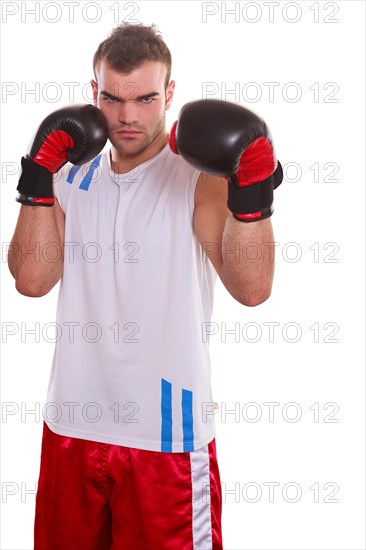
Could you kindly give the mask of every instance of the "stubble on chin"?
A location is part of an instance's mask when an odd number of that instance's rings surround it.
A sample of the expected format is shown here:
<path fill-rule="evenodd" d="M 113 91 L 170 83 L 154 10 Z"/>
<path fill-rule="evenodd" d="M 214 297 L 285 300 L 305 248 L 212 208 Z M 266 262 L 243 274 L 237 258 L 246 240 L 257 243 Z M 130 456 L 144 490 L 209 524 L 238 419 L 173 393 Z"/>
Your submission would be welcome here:
<path fill-rule="evenodd" d="M 130 157 L 135 156 L 145 151 L 149 144 L 147 139 L 146 139 L 141 143 L 137 145 L 137 143 L 134 148 L 126 147 L 122 144 L 112 139 L 110 141 L 120 156 L 125 157 Z"/>

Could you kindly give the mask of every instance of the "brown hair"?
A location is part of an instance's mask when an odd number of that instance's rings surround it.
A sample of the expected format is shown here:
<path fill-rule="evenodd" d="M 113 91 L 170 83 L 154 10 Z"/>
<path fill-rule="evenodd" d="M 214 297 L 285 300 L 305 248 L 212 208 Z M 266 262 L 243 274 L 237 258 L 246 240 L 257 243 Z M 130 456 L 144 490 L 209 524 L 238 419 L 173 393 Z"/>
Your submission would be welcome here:
<path fill-rule="evenodd" d="M 146 61 L 159 61 L 165 64 L 167 68 L 167 73 L 165 83 L 165 89 L 170 82 L 171 67 L 172 61 L 170 52 L 155 24 L 147 25 L 126 23 L 124 22 L 117 26 L 111 33 L 109 37 L 100 44 L 94 55 L 93 62 L 93 68 L 95 73 L 96 66 L 103 58 L 114 70 L 122 72 L 128 73 L 142 65 Z"/>

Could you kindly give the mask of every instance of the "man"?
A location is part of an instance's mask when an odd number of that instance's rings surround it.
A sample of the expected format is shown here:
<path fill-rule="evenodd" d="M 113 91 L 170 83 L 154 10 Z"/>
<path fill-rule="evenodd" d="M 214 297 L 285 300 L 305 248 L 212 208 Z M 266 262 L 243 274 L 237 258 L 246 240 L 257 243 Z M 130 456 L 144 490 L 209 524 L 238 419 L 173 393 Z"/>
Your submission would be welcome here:
<path fill-rule="evenodd" d="M 35 522 L 35 550 L 108 549 L 221 549 L 221 490 L 216 451 L 208 346 L 201 338 L 202 323 L 210 320 L 217 273 L 230 294 L 243 305 L 256 306 L 269 297 L 273 278 L 273 234 L 270 220 L 271 208 L 252 214 L 228 209 L 228 185 L 225 177 L 210 175 L 184 160 L 185 131 L 191 134 L 200 115 L 185 123 L 182 116 L 176 135 L 171 134 L 171 148 L 184 156 L 174 155 L 169 146 L 164 114 L 173 100 L 175 82 L 170 80 L 171 55 L 154 26 L 122 24 L 100 45 L 94 57 L 93 103 L 105 116 L 112 148 L 101 155 L 98 132 L 104 121 L 94 121 L 95 114 L 65 110 L 46 119 L 36 137 L 30 157 L 22 161 L 23 172 L 18 189 L 22 205 L 12 243 L 14 251 L 39 244 L 41 249 L 53 243 L 63 254 L 49 262 L 44 254 L 37 263 L 30 257 L 25 263 L 17 253 L 9 255 L 9 264 L 18 291 L 27 296 L 42 297 L 60 280 L 57 322 L 65 331 L 56 345 L 47 399 Z M 253 242 L 262 247 L 259 261 L 226 252 Z M 79 151 L 75 167 L 53 160 L 67 149 Z M 50 173 L 58 173 L 50 186 Z M 239 201 L 232 194 L 229 205 Z M 265 179 L 274 172 L 274 162 Z"/>

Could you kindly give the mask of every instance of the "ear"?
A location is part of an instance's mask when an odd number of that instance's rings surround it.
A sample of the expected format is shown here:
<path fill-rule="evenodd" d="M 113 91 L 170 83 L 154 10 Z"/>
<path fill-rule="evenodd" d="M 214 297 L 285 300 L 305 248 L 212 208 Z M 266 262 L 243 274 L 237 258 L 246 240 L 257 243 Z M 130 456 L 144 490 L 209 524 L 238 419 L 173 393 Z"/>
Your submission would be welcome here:
<path fill-rule="evenodd" d="M 166 91 L 166 101 L 165 110 L 167 110 L 169 109 L 172 102 L 174 93 L 175 86 L 175 82 L 173 79 L 168 85 Z"/>
<path fill-rule="evenodd" d="M 91 80 L 91 83 L 93 94 L 94 105 L 97 106 L 98 90 L 98 85 L 96 81 L 95 80 Z"/>

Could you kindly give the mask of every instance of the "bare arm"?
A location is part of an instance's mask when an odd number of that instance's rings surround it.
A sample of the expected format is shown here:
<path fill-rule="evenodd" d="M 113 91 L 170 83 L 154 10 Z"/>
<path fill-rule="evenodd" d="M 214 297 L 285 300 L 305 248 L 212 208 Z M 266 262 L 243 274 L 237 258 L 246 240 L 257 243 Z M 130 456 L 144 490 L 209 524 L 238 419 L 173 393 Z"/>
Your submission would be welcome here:
<path fill-rule="evenodd" d="M 206 254 L 213 264 L 225 287 L 235 299 L 244 305 L 251 306 L 258 305 L 263 302 L 270 296 L 274 272 L 274 240 L 271 222 L 270 218 L 250 223 L 241 222 L 233 218 L 232 214 L 227 207 L 227 181 L 223 178 L 201 174 L 196 186 L 195 199 L 194 225 L 197 236 Z"/>
<path fill-rule="evenodd" d="M 33 297 L 39 297 L 45 295 L 55 286 L 62 276 L 63 268 L 64 222 L 64 215 L 56 198 L 54 205 L 49 207 L 22 205 L 20 209 L 18 220 L 8 253 L 8 267 L 15 280 L 17 290 L 22 294 Z"/>
<path fill-rule="evenodd" d="M 229 214 L 223 232 L 223 247 L 222 251 L 223 261 L 223 274 L 234 294 L 240 297 L 239 302 L 249 306 L 254 306 L 263 302 L 270 296 L 274 273 L 274 241 L 271 218 L 249 223 L 242 223 Z"/>

